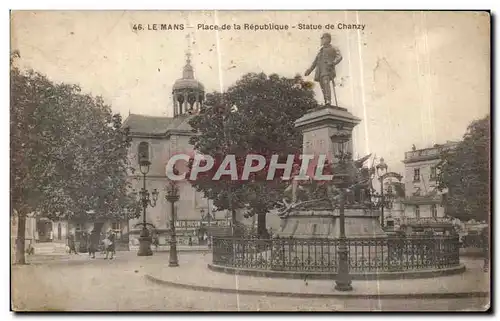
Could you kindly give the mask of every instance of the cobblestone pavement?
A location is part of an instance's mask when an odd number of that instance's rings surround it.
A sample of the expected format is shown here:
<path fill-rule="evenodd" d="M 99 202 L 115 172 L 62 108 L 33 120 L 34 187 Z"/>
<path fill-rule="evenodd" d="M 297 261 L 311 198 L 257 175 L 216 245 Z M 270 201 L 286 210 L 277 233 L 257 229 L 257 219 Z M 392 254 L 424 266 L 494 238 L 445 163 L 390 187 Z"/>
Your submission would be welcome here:
<path fill-rule="evenodd" d="M 215 293 L 211 293 L 166 287 L 148 282 L 144 277 L 147 270 L 168 264 L 168 253 L 159 253 L 152 257 L 138 257 L 133 253 L 125 253 L 112 260 L 104 260 L 100 258 L 92 260 L 87 257 L 76 257 L 69 260 L 58 260 L 23 266 L 12 266 L 12 293 L 13 309 L 19 311 L 33 310 L 40 311 L 165 311 L 346 311 L 402 311 L 406 310 L 431 311 L 484 310 L 489 302 L 488 298 L 412 300 L 404 299 L 385 299 L 381 300 L 353 299 L 308 299 Z"/>

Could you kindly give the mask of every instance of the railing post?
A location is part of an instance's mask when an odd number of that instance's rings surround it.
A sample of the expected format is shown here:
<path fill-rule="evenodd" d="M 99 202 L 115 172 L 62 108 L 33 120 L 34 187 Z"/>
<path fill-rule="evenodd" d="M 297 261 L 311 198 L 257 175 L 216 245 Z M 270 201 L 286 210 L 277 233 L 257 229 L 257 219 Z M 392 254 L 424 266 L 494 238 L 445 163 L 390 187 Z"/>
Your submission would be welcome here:
<path fill-rule="evenodd" d="M 286 263 L 286 256 L 285 245 L 285 241 L 284 239 L 280 239 L 282 250 L 281 254 L 282 254 L 281 256 L 283 268 L 284 271 Z"/>
<path fill-rule="evenodd" d="M 392 253 L 394 250 L 395 240 L 394 239 L 394 235 L 390 234 L 387 239 L 387 262 L 388 270 L 391 271 L 395 270 L 394 265 L 393 267 Z"/>
<path fill-rule="evenodd" d="M 443 238 L 439 237 L 434 237 L 433 242 L 431 242 L 435 245 L 432 247 L 433 252 L 431 258 L 432 259 L 431 266 L 438 268 L 441 266 L 440 257 L 442 253 L 443 249 L 443 244 L 445 240 Z"/>

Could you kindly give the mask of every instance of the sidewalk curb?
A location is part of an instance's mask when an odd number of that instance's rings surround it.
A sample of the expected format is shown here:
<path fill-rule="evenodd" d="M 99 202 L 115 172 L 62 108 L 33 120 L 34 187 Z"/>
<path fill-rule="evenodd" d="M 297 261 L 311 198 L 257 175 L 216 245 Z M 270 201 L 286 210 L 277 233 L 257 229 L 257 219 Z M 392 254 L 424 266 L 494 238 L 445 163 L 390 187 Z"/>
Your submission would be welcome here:
<path fill-rule="evenodd" d="M 438 293 L 409 293 L 405 294 L 401 293 L 383 293 L 377 294 L 373 293 L 369 294 L 353 293 L 309 293 L 287 292 L 267 291 L 257 290 L 237 289 L 223 288 L 185 284 L 163 280 L 148 274 L 144 274 L 146 280 L 150 281 L 157 284 L 166 286 L 193 290 L 198 291 L 236 294 L 264 296 L 285 297 L 308 298 L 353 298 L 376 299 L 431 299 L 460 298 L 489 297 L 490 293 L 486 291 L 460 292 Z"/>

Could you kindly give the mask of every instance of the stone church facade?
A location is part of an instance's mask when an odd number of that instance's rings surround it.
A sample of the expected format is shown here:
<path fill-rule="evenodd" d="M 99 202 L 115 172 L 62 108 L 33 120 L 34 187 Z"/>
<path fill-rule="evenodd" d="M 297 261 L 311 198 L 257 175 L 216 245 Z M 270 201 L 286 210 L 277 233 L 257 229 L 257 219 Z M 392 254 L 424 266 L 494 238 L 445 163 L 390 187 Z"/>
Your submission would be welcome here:
<path fill-rule="evenodd" d="M 159 192 L 159 196 L 156 206 L 147 208 L 147 222 L 154 225 L 154 230 L 158 237 L 160 246 L 166 246 L 169 238 L 170 232 L 171 211 L 170 204 L 165 198 L 168 180 L 166 176 L 166 166 L 170 157 L 177 153 L 188 153 L 193 151 L 193 146 L 189 144 L 189 140 L 194 134 L 188 122 L 200 109 L 203 103 L 205 93 L 203 84 L 195 79 L 194 72 L 189 56 L 183 69 L 182 77 L 175 82 L 172 88 L 172 99 L 173 117 L 157 117 L 144 115 L 130 114 L 124 122 L 123 126 L 129 128 L 132 141 L 129 151 L 130 163 L 135 170 L 129 173 L 129 178 L 135 191 L 139 191 L 143 185 L 143 178 L 138 165 L 139 154 L 146 154 L 151 164 L 146 177 L 146 188 L 150 193 L 156 188 Z M 180 245 L 197 244 L 203 241 L 202 225 L 221 226 L 228 226 L 230 219 L 226 212 L 214 212 L 212 202 L 203 197 L 203 193 L 198 192 L 186 181 L 178 182 L 180 198 L 176 204 L 176 232 Z M 129 245 L 131 249 L 138 247 L 138 236 L 140 227 L 135 225 L 142 221 L 142 217 L 129 221 Z M 210 223 L 207 222 L 206 213 L 211 213 Z M 205 219 L 201 220 L 204 213 Z"/>

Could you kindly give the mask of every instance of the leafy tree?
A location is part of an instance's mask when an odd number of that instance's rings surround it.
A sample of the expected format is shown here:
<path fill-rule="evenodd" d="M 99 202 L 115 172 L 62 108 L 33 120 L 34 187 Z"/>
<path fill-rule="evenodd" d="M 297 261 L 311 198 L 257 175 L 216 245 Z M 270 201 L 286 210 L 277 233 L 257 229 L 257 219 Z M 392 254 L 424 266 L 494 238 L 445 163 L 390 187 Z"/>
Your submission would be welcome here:
<path fill-rule="evenodd" d="M 470 124 L 461 142 L 457 145 L 455 149 L 443 152 L 438 168 L 439 172 L 439 186 L 440 190 L 448 189 L 444 202 L 446 209 L 447 215 L 467 221 L 473 219 L 481 221 L 489 219 L 490 211 L 490 154 L 491 150 L 490 145 L 490 117 L 489 115 L 482 119 L 474 121 Z"/>
<path fill-rule="evenodd" d="M 18 218 L 17 263 L 25 263 L 24 246 L 26 215 L 34 212 L 54 220 L 63 219 L 91 221 L 102 218 L 124 218 L 125 213 L 133 218 L 139 215 L 139 204 L 129 195 L 126 178 L 127 162 L 127 150 L 130 144 L 127 130 L 121 128 L 121 115 L 112 115 L 110 107 L 104 104 L 101 98 L 82 93 L 78 86 L 65 84 L 54 84 L 45 76 L 34 71 L 21 71 L 15 65 L 15 59 L 20 55 L 16 51 L 11 57 L 11 102 L 10 106 L 11 152 L 11 213 L 16 213 Z"/>
<path fill-rule="evenodd" d="M 222 176 L 220 181 L 211 180 L 216 170 L 226 155 L 235 155 L 238 163 L 238 175 L 240 179 L 246 155 L 255 154 L 264 156 L 268 165 L 272 155 L 279 155 L 279 162 L 284 163 L 289 154 L 300 154 L 302 147 L 302 135 L 294 126 L 294 122 L 309 110 L 317 106 L 312 89 L 311 83 L 303 81 L 299 76 L 293 79 L 282 77 L 275 74 L 268 76 L 263 73 L 251 73 L 245 75 L 225 92 L 209 94 L 205 103 L 205 108 L 201 113 L 189 120 L 193 130 L 199 134 L 191 138 L 191 143 L 200 154 L 212 156 L 215 160 L 214 170 L 198 175 L 197 179 L 190 183 L 199 191 L 203 191 L 206 197 L 212 199 L 218 208 L 233 210 L 233 223 L 234 221 L 234 210 L 238 208 L 247 208 L 247 216 L 258 215 L 258 235 L 266 236 L 266 214 L 282 199 L 284 191 L 288 184 L 279 177 L 283 173 L 278 170 L 274 180 L 266 181 L 268 167 L 250 176 L 248 180 L 231 180 L 229 176 Z"/>

